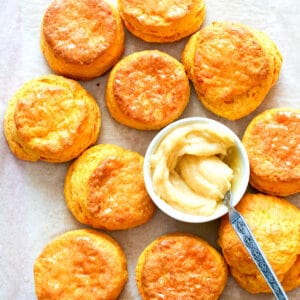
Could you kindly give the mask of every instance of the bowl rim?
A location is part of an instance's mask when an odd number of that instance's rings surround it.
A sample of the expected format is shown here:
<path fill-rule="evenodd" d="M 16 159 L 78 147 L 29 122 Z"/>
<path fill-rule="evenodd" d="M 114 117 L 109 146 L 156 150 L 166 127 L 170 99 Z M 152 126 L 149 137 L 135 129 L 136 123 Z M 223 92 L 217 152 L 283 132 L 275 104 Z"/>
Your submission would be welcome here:
<path fill-rule="evenodd" d="M 165 136 L 176 128 L 187 124 L 198 123 L 213 124 L 228 132 L 233 138 L 240 157 L 242 174 L 241 184 L 237 188 L 237 192 L 232 192 L 232 202 L 233 206 L 236 206 L 242 198 L 248 187 L 250 175 L 250 168 L 248 156 L 243 144 L 235 132 L 221 122 L 205 117 L 187 117 L 189 118 L 184 118 L 171 123 L 158 132 L 154 137 L 148 146 L 144 158 L 143 170 L 144 176 L 144 181 L 147 192 L 152 200 L 159 209 L 167 215 L 179 221 L 190 223 L 202 223 L 212 221 L 218 219 L 227 213 L 228 213 L 228 209 L 223 205 L 218 205 L 218 208 L 215 213 L 209 216 L 202 216 L 186 213 L 175 208 L 163 200 L 154 192 L 153 188 L 150 164 L 150 159 L 154 150 L 155 150 Z"/>

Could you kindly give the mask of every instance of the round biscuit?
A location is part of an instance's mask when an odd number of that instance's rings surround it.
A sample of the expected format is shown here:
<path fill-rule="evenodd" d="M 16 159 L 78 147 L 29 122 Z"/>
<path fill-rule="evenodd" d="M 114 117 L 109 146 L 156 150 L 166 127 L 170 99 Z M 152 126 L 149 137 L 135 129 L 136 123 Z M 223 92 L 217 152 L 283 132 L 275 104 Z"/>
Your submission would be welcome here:
<path fill-rule="evenodd" d="M 215 114 L 230 120 L 237 120 L 249 114 L 257 108 L 262 102 L 271 88 L 277 81 L 281 67 L 282 59 L 281 55 L 274 42 L 265 34 L 249 27 L 243 24 L 228 22 L 213 22 L 211 25 L 207 26 L 196 33 L 189 39 L 182 53 L 182 61 L 186 69 L 188 75 L 194 86 L 200 102 L 209 110 Z"/>
<path fill-rule="evenodd" d="M 88 147 L 96 142 L 98 137 L 101 124 L 101 118 L 99 106 L 93 97 L 76 81 L 55 75 L 46 75 L 31 80 L 23 85 L 13 96 L 9 103 L 5 114 L 4 123 L 4 131 L 9 146 L 12 152 L 19 158 L 25 160 L 34 161 L 41 160 L 49 162 L 63 162 L 68 161 L 76 157 Z"/>
<path fill-rule="evenodd" d="M 223 258 L 214 248 L 205 241 L 197 236 L 183 233 L 166 234 L 158 238 L 145 248 L 138 260 L 136 268 L 136 282 L 142 299 L 204 299 L 218 299 L 222 292 L 227 282 L 227 267 Z"/>
<path fill-rule="evenodd" d="M 119 230 L 131 228 L 145 223 L 150 220 L 155 210 L 155 206 L 146 191 L 143 178 L 143 157 L 137 153 L 115 145 L 107 144 L 99 144 L 88 149 L 70 166 L 66 176 L 64 191 L 66 202 L 68 207 L 76 219 L 80 222 L 96 228 L 101 228 L 109 230 Z"/>
<path fill-rule="evenodd" d="M 130 127 L 142 130 L 152 130 L 159 129 L 170 123 L 179 117 L 183 112 L 189 100 L 190 91 L 189 82 L 182 64 L 173 57 L 163 52 L 156 50 L 147 50 L 134 53 L 124 58 L 114 66 L 109 76 L 106 89 L 106 104 L 111 115 L 114 119 L 123 124 Z"/>
<path fill-rule="evenodd" d="M 279 280 L 283 281 L 284 277 L 288 274 L 293 267 L 300 253 L 300 210 L 287 200 L 273 196 L 261 194 L 252 194 L 248 193 L 242 199 L 236 207 L 245 219 L 260 246 L 271 265 Z M 231 274 L 242 287 L 251 293 L 270 293 L 271 291 L 245 248 L 229 222 L 227 214 L 222 219 L 219 231 L 218 243 L 222 249 L 225 260 L 230 267 Z"/>
<path fill-rule="evenodd" d="M 261 192 L 281 196 L 287 196 L 300 192 L 300 109 L 290 108 L 273 108 L 265 111 L 256 116 L 248 125 L 244 133 L 242 140 L 248 155 L 250 164 L 250 183 L 253 187 Z"/>
<path fill-rule="evenodd" d="M 97 231 L 85 229 L 68 231 L 57 237 L 46 246 L 35 261 L 34 266 L 34 276 L 35 290 L 38 300 L 93 299 L 110 300 L 117 299 L 127 281 L 128 277 L 125 254 L 117 242 L 107 235 Z"/>
<path fill-rule="evenodd" d="M 118 11 L 110 1 L 102 0 L 54 0 L 49 6 L 45 12 L 42 23 L 40 39 L 41 45 L 41 49 L 50 67 L 55 73 L 77 79 L 90 79 L 101 75 L 113 66 L 120 58 L 124 50 L 124 32 L 122 22 Z"/>
<path fill-rule="evenodd" d="M 206 9 L 204 0 L 184 0 L 178 1 L 174 0 L 162 1 L 158 4 L 157 1 L 151 0 L 135 1 L 137 0 L 119 0 L 119 7 L 121 16 L 127 29 L 136 36 L 148 42 L 164 43 L 177 41 L 197 31 L 202 24 L 205 18 Z"/>

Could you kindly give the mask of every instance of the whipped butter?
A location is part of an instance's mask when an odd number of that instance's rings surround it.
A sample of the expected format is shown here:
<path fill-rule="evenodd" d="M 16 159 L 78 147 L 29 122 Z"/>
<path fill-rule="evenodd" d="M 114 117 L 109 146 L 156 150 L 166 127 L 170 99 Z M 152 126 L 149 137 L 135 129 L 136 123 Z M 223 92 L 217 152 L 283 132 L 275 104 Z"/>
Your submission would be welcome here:
<path fill-rule="evenodd" d="M 230 189 L 233 176 L 233 170 L 225 162 L 226 157 L 230 148 L 234 146 L 234 140 L 232 136 L 225 132 L 221 132 L 219 127 L 214 126 L 213 124 L 196 123 L 181 126 L 176 128 L 164 137 L 150 158 L 150 162 L 154 192 L 163 200 L 178 210 L 195 215 L 207 216 L 212 215 L 223 198 L 226 192 Z"/>

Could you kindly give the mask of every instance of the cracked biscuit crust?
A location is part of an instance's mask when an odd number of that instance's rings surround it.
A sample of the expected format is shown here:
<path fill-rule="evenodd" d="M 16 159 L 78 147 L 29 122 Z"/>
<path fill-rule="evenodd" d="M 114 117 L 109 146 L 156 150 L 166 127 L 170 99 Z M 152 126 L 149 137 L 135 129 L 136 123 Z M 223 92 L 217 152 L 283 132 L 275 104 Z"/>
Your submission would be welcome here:
<path fill-rule="evenodd" d="M 42 160 L 50 162 L 64 162 L 72 159 L 76 157 L 88 147 L 96 142 L 99 133 L 101 122 L 101 117 L 99 108 L 94 98 L 76 81 L 55 75 L 46 75 L 32 80 L 24 84 L 15 94 L 10 101 L 5 114 L 4 129 L 6 138 L 12 152 L 20 159 L 32 161 Z"/>

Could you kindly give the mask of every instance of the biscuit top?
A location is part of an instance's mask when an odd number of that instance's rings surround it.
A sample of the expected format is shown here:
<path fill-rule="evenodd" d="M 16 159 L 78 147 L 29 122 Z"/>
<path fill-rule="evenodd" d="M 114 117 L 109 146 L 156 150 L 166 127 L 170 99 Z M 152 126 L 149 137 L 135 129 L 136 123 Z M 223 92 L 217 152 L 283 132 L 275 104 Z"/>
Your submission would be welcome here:
<path fill-rule="evenodd" d="M 204 94 L 208 98 L 227 103 L 233 102 L 234 96 L 241 95 L 253 87 L 260 86 L 262 81 L 268 79 L 270 70 L 269 59 L 253 33 L 244 25 L 226 22 L 214 22 L 211 26 L 207 26 L 199 32 L 197 43 L 195 47 L 195 79 L 201 87 L 200 92 Z"/>
<path fill-rule="evenodd" d="M 189 92 L 189 84 L 183 67 L 173 58 L 166 55 L 162 55 L 157 51 L 143 52 L 139 53 L 133 58 L 120 65 L 113 84 L 113 91 L 118 108 L 128 117 L 140 122 L 148 124 L 158 124 L 178 112 L 181 107 L 187 105 L 185 100 Z"/>
<path fill-rule="evenodd" d="M 82 89 L 77 82 L 69 80 L 62 80 L 58 86 L 55 81 L 55 76 L 51 79 L 43 78 L 36 80 L 33 90 L 31 85 L 25 86 L 22 90 L 22 95 L 18 96 L 16 108 L 14 115 L 15 122 L 18 134 L 22 141 L 32 149 L 40 153 L 58 153 L 71 146 L 76 136 L 82 129 L 81 127 L 88 115 L 88 104 L 83 99 L 77 98 L 78 88 Z"/>
<path fill-rule="evenodd" d="M 117 216 L 117 212 L 121 213 L 119 209 L 123 210 L 125 208 L 120 206 L 120 201 L 128 204 L 128 209 L 130 209 L 130 201 L 126 201 L 126 198 L 130 195 L 124 192 L 129 192 L 130 188 L 134 188 L 134 182 L 136 183 L 141 177 L 137 171 L 140 170 L 140 159 L 136 159 L 132 156 L 130 160 L 119 157 L 115 155 L 111 155 L 98 164 L 97 168 L 93 172 L 90 177 L 88 183 L 88 197 L 86 201 L 86 204 L 90 213 L 101 218 L 102 215 L 106 216 L 110 215 L 114 210 Z M 137 188 L 132 194 L 135 198 L 139 192 Z M 129 182 L 133 183 L 129 186 Z"/>
<path fill-rule="evenodd" d="M 175 21 L 184 17 L 189 13 L 190 9 L 193 4 L 194 0 L 164 0 L 159 2 L 151 0 L 121 0 L 123 7 L 124 13 L 131 16 L 136 17 L 140 24 L 149 25 L 153 25 L 157 26 L 167 24 Z"/>
<path fill-rule="evenodd" d="M 256 173 L 270 175 L 274 172 L 274 169 L 278 170 L 276 175 L 281 178 L 286 177 L 285 174 L 291 175 L 291 170 L 295 170 L 293 172 L 294 176 L 300 178 L 300 111 L 295 111 L 281 109 L 265 114 L 266 118 L 261 119 L 257 122 L 254 122 L 250 132 L 251 138 L 247 139 L 247 150 L 251 159 L 251 163 L 254 168 Z"/>
<path fill-rule="evenodd" d="M 199 295 L 204 295 L 209 299 L 217 299 L 216 295 L 221 293 L 226 272 L 222 262 L 210 245 L 191 236 L 172 235 L 160 238 L 146 254 L 146 257 L 142 272 L 142 283 L 145 299 L 200 299 Z"/>
<path fill-rule="evenodd" d="M 62 58 L 67 62 L 72 63 L 89 64 L 101 55 L 108 49 L 113 42 L 115 37 L 117 25 L 112 9 L 105 1 L 99 0 L 82 0 L 78 1 L 66 0 L 54 0 L 45 13 L 43 21 L 43 33 L 47 42 L 53 50 L 55 54 Z"/>
<path fill-rule="evenodd" d="M 37 260 L 35 266 L 35 272 L 37 295 L 42 297 L 38 299 L 115 299 L 120 289 L 120 285 L 123 284 L 127 277 L 126 264 L 124 254 L 115 241 L 104 235 L 95 233 L 89 230 L 78 230 L 68 232 L 52 241 L 43 251 Z"/>
<path fill-rule="evenodd" d="M 143 162 L 143 157 L 137 153 L 117 147 L 103 146 L 97 146 L 103 148 L 103 154 L 97 154 L 98 156 L 103 155 L 103 157 L 89 176 L 87 183 L 87 198 L 85 201 L 85 207 L 89 215 L 93 217 L 94 221 L 94 227 L 106 225 L 112 223 L 119 226 L 123 224 L 134 224 L 135 220 L 146 218 L 150 215 L 154 208 L 146 191 L 144 184 L 142 168 Z"/>

